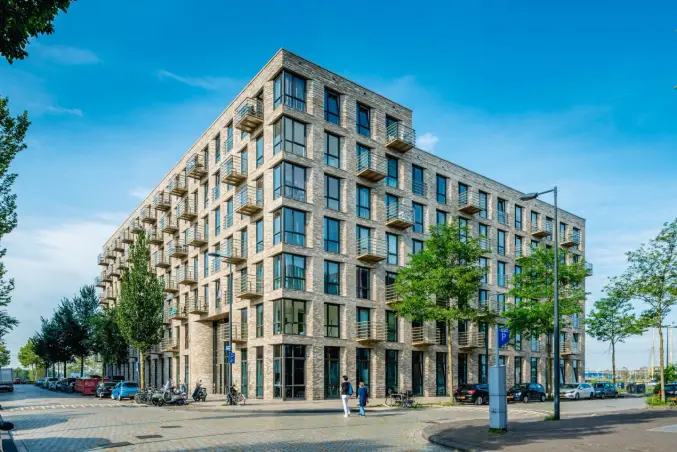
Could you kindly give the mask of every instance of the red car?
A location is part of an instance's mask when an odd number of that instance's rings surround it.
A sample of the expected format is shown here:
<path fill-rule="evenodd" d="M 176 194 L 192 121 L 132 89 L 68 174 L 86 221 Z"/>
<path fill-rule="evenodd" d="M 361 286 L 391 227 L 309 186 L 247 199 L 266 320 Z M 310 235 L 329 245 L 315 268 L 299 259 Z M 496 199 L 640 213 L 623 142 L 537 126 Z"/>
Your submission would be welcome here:
<path fill-rule="evenodd" d="M 15 378 L 14 380 L 14 384 L 20 384 L 22 383 L 21 378 Z"/>

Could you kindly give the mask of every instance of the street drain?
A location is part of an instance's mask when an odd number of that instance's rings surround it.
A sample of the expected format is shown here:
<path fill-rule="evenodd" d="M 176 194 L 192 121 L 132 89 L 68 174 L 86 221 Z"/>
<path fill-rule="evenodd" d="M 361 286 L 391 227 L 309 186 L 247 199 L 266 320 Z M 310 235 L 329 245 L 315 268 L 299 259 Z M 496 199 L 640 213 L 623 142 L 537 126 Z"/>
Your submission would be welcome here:
<path fill-rule="evenodd" d="M 143 435 L 137 436 L 135 437 L 141 440 L 154 439 L 162 438 L 163 436 L 161 435 L 154 434 L 150 435 Z"/>
<path fill-rule="evenodd" d="M 121 447 L 132 446 L 133 444 L 129 442 L 119 442 L 117 443 L 113 443 L 107 444 L 97 445 L 97 448 L 104 449 L 119 447 Z"/>

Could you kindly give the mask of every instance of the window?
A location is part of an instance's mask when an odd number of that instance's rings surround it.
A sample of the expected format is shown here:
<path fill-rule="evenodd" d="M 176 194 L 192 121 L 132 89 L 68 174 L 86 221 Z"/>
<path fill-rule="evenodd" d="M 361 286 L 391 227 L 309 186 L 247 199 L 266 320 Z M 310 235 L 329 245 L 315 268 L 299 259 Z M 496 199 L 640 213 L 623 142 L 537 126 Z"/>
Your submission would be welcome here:
<path fill-rule="evenodd" d="M 522 383 L 522 358 L 519 356 L 515 356 L 514 359 L 514 384 L 518 384 Z"/>
<path fill-rule="evenodd" d="M 273 195 L 275 200 L 281 196 L 305 202 L 306 200 L 306 168 L 287 162 L 282 162 L 273 169 Z"/>
<path fill-rule="evenodd" d="M 362 299 L 371 299 L 371 276 L 370 269 L 360 266 L 356 266 L 356 297 Z"/>
<path fill-rule="evenodd" d="M 501 287 L 506 287 L 507 283 L 506 278 L 506 266 L 505 262 L 498 261 L 497 264 L 497 285 Z"/>
<path fill-rule="evenodd" d="M 437 210 L 436 213 L 436 224 L 439 225 L 446 224 L 447 222 L 447 213 L 443 211 Z"/>
<path fill-rule="evenodd" d="M 436 177 L 436 194 L 437 202 L 441 204 L 447 204 L 447 182 L 448 182 L 447 178 L 443 176 L 438 174 Z"/>
<path fill-rule="evenodd" d="M 420 233 L 424 233 L 424 211 L 423 205 L 416 203 L 412 203 L 413 213 L 414 219 L 413 232 Z"/>
<path fill-rule="evenodd" d="M 292 119 L 288 117 L 281 117 L 274 125 L 273 131 L 274 133 L 273 137 L 274 151 L 275 155 L 283 151 L 302 156 L 306 156 L 306 124 Z"/>
<path fill-rule="evenodd" d="M 387 162 L 387 170 L 386 185 L 391 187 L 398 188 L 399 185 L 398 180 L 398 166 L 399 164 L 398 159 L 390 156 L 386 156 Z"/>
<path fill-rule="evenodd" d="M 414 395 L 423 396 L 424 367 L 424 352 L 418 351 L 412 351 L 412 392 Z"/>
<path fill-rule="evenodd" d="M 540 344 L 539 337 L 535 335 L 534 336 L 532 333 L 530 343 L 531 341 L 531 351 L 534 352 L 539 352 L 540 350 Z"/>
<path fill-rule="evenodd" d="M 424 242 L 420 240 L 414 239 L 412 239 L 412 254 L 415 255 L 422 251 L 424 247 Z"/>
<path fill-rule="evenodd" d="M 370 385 L 370 349 L 362 348 L 356 348 L 356 384 L 359 385 L 359 382 L 363 382 L 368 389 Z"/>
<path fill-rule="evenodd" d="M 386 233 L 387 257 L 387 263 L 389 264 L 398 265 L 399 261 L 398 254 L 398 236 L 390 233 Z"/>
<path fill-rule="evenodd" d="M 559 237 L 560 241 L 564 241 L 566 238 L 567 225 L 564 223 L 560 222 L 559 229 Z"/>
<path fill-rule="evenodd" d="M 497 234 L 497 254 L 504 256 L 506 255 L 506 232 L 498 229 Z"/>
<path fill-rule="evenodd" d="M 573 333 L 572 336 L 572 341 L 571 346 L 572 352 L 573 352 L 577 353 L 579 350 L 579 334 L 577 333 Z"/>
<path fill-rule="evenodd" d="M 264 305 L 262 304 L 258 304 L 260 305 L 256 305 L 255 309 L 256 319 L 256 337 L 263 337 L 264 333 L 264 322 L 263 311 Z"/>
<path fill-rule="evenodd" d="M 248 160 L 248 152 L 247 150 L 243 150 L 240 154 L 240 173 L 247 176 L 249 167 Z"/>
<path fill-rule="evenodd" d="M 534 384 L 538 384 L 538 358 L 531 358 L 530 367 L 530 382 Z"/>
<path fill-rule="evenodd" d="M 387 340 L 387 341 L 392 342 L 398 342 L 398 320 L 395 311 L 386 311 Z"/>
<path fill-rule="evenodd" d="M 280 334 L 305 335 L 306 329 L 305 321 L 306 319 L 306 301 L 287 299 L 280 299 L 273 302 L 274 315 L 273 328 L 273 334 Z"/>
<path fill-rule="evenodd" d="M 514 347 L 516 351 L 521 351 L 522 349 L 522 344 L 521 333 L 517 332 L 514 335 Z"/>
<path fill-rule="evenodd" d="M 370 108 L 358 103 L 357 106 L 357 113 L 356 130 L 358 134 L 369 137 L 371 136 L 370 123 Z"/>
<path fill-rule="evenodd" d="M 185 323 L 187 324 L 184 324 L 184 348 L 189 348 L 190 341 L 189 328 L 189 324 Z"/>
<path fill-rule="evenodd" d="M 398 197 L 388 193 L 386 193 L 384 197 L 384 201 L 386 214 L 386 221 L 399 218 L 400 213 L 399 204 L 399 199 Z"/>
<path fill-rule="evenodd" d="M 421 196 L 425 196 L 424 170 L 424 169 L 416 165 L 412 165 L 412 192 L 417 195 Z"/>
<path fill-rule="evenodd" d="M 371 192 L 370 188 L 358 185 L 356 194 L 357 216 L 362 218 L 369 219 L 371 218 Z"/>
<path fill-rule="evenodd" d="M 324 266 L 324 289 L 325 293 L 333 295 L 340 295 L 340 263 L 331 261 L 325 261 Z"/>
<path fill-rule="evenodd" d="M 523 241 L 521 236 L 515 235 L 514 238 L 514 242 L 515 256 L 518 257 L 522 257 L 523 255 Z"/>
<path fill-rule="evenodd" d="M 386 394 L 390 394 L 392 392 L 398 392 L 398 351 L 389 349 L 385 351 L 385 378 Z"/>
<path fill-rule="evenodd" d="M 261 136 L 257 137 L 256 142 L 256 166 L 257 168 L 264 164 L 264 139 L 262 134 Z"/>
<path fill-rule="evenodd" d="M 458 385 L 467 384 L 468 378 L 468 358 L 467 354 L 462 354 L 458 353 Z"/>
<path fill-rule="evenodd" d="M 478 215 L 482 218 L 487 218 L 488 212 L 488 194 L 484 192 L 480 191 L 479 194 L 479 205 L 481 209 Z"/>
<path fill-rule="evenodd" d="M 574 249 L 578 250 L 579 249 L 580 241 L 580 229 L 574 227 L 573 229 L 572 227 L 572 239 L 574 243 Z"/>
<path fill-rule="evenodd" d="M 523 217 L 523 209 L 521 206 L 515 205 L 514 220 L 514 225 L 515 229 L 520 230 L 524 229 L 523 228 L 523 223 L 522 225 Z"/>
<path fill-rule="evenodd" d="M 216 307 L 220 307 L 221 303 L 221 283 L 219 279 L 218 279 L 214 281 L 215 293 L 215 305 Z"/>
<path fill-rule="evenodd" d="M 497 219 L 498 223 L 502 224 L 507 225 L 506 203 L 506 201 L 502 199 L 498 199 L 497 202 Z"/>
<path fill-rule="evenodd" d="M 325 303 L 324 317 L 325 329 L 325 337 L 340 338 L 340 305 Z"/>
<path fill-rule="evenodd" d="M 208 277 L 209 275 L 209 259 L 208 250 L 205 250 L 203 254 L 203 277 Z"/>
<path fill-rule="evenodd" d="M 571 315 L 571 320 L 572 328 L 580 328 L 580 321 L 579 314 L 577 313 L 575 313 Z"/>
<path fill-rule="evenodd" d="M 499 312 L 504 313 L 506 310 L 505 294 L 503 293 L 497 293 L 496 296 L 497 304 L 497 308 Z"/>
<path fill-rule="evenodd" d="M 263 220 L 261 219 L 256 222 L 255 228 L 256 248 L 256 253 L 262 252 L 264 248 Z"/>
<path fill-rule="evenodd" d="M 233 226 L 233 202 L 232 198 L 227 201 L 226 202 L 226 213 L 224 221 L 225 227 L 228 228 Z"/>
<path fill-rule="evenodd" d="M 461 217 L 458 218 L 459 232 L 459 237 L 461 242 L 465 243 L 467 240 L 467 236 L 469 228 L 469 224 L 468 219 Z"/>
<path fill-rule="evenodd" d="M 447 353 L 443 352 L 436 352 L 436 396 L 445 396 L 447 393 L 447 376 L 448 372 L 447 365 Z"/>
<path fill-rule="evenodd" d="M 487 354 L 479 354 L 478 357 L 478 365 L 479 384 L 487 384 L 488 380 L 487 373 Z"/>
<path fill-rule="evenodd" d="M 241 362 L 241 391 L 246 398 L 248 395 L 248 372 L 247 351 L 246 347 L 240 350 Z"/>
<path fill-rule="evenodd" d="M 486 284 L 488 284 L 489 264 L 489 263 L 488 259 L 484 257 L 480 257 L 479 260 L 479 265 L 483 270 L 483 275 L 481 281 L 481 283 Z"/>
<path fill-rule="evenodd" d="M 334 347 L 324 346 L 324 369 L 325 399 L 340 399 L 340 394 L 341 373 L 340 370 L 340 347 Z"/>
<path fill-rule="evenodd" d="M 273 345 L 273 398 L 300 399 L 305 398 L 306 356 L 306 347 L 303 345 Z M 281 364 L 284 359 L 284 366 Z M 281 372 L 284 368 L 284 374 Z"/>
<path fill-rule="evenodd" d="M 306 80 L 283 70 L 276 78 L 274 82 L 274 109 L 283 104 L 294 109 L 301 111 L 305 111 L 306 105 Z"/>
<path fill-rule="evenodd" d="M 341 179 L 332 176 L 325 175 L 325 206 L 330 209 L 338 211 L 342 210 L 341 209 L 341 201 L 340 197 L 341 187 Z"/>
<path fill-rule="evenodd" d="M 306 212 L 286 207 L 275 212 L 273 218 L 273 244 L 285 243 L 300 246 L 305 246 L 306 242 Z"/>
<path fill-rule="evenodd" d="M 340 99 L 339 95 L 335 93 L 325 89 L 325 120 L 334 124 L 340 125 Z"/>
<path fill-rule="evenodd" d="M 579 361 L 574 359 L 573 361 L 572 359 L 572 364 L 573 380 L 574 382 L 578 382 L 579 380 Z"/>
<path fill-rule="evenodd" d="M 217 207 L 214 211 L 214 218 L 215 236 L 217 236 L 220 234 L 221 226 L 221 214 L 220 207 Z"/>
<path fill-rule="evenodd" d="M 305 290 L 306 276 L 306 257 L 292 254 L 284 253 L 273 258 L 274 285 L 274 289 L 278 289 L 283 287 L 287 289 L 300 290 Z"/>
<path fill-rule="evenodd" d="M 478 232 L 480 241 L 480 245 L 482 249 L 482 250 L 487 251 L 490 249 L 489 240 L 488 238 L 489 236 L 488 226 L 480 223 L 478 226 Z"/>
<path fill-rule="evenodd" d="M 215 155 L 215 162 L 217 163 L 221 160 L 221 155 L 220 134 L 217 134 L 214 139 Z M 207 161 L 207 159 L 204 160 Z"/>
<path fill-rule="evenodd" d="M 264 376 L 263 357 L 264 355 L 262 346 L 256 348 L 256 398 L 263 398 L 264 392 L 263 393 L 264 383 Z"/>
<path fill-rule="evenodd" d="M 324 250 L 328 252 L 340 253 L 340 221 L 335 219 L 324 217 Z"/>
<path fill-rule="evenodd" d="M 248 232 L 246 228 L 240 231 L 240 255 L 243 257 L 247 257 L 248 253 L 247 251 L 248 245 Z"/>
<path fill-rule="evenodd" d="M 332 134 L 326 133 L 325 154 L 325 164 L 333 167 L 340 168 L 340 138 L 337 136 Z"/>
<path fill-rule="evenodd" d="M 203 208 L 207 208 L 209 204 L 209 183 L 207 180 L 206 182 L 202 184 L 203 194 Z"/>
<path fill-rule="evenodd" d="M 487 305 L 488 295 L 488 291 L 483 289 L 480 289 L 478 295 L 478 306 L 480 309 L 484 309 Z"/>

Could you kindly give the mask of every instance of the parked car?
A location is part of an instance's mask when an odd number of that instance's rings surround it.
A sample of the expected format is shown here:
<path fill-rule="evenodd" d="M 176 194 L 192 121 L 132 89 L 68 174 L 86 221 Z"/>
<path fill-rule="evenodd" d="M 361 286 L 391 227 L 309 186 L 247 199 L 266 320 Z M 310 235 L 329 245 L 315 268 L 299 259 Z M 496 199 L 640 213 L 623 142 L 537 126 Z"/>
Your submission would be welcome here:
<path fill-rule="evenodd" d="M 96 396 L 100 398 L 111 396 L 112 391 L 117 384 L 118 383 L 112 382 L 102 382 L 97 386 L 96 391 Z"/>
<path fill-rule="evenodd" d="M 454 394 L 455 402 L 470 403 L 481 405 L 489 402 L 489 390 L 487 384 L 463 384 L 456 389 Z"/>
<path fill-rule="evenodd" d="M 523 383 L 514 385 L 508 392 L 507 397 L 508 402 L 515 401 L 515 402 L 520 401 L 527 404 L 530 401 L 536 401 L 545 402 L 546 398 L 545 390 L 542 385 L 535 383 Z"/>
<path fill-rule="evenodd" d="M 45 381 L 45 379 L 44 378 L 40 378 L 36 380 L 35 385 L 35 386 L 39 387 L 42 387 L 44 385 Z"/>
<path fill-rule="evenodd" d="M 560 386 L 560 396 L 569 399 L 573 399 L 578 400 L 582 398 L 592 399 L 595 395 L 595 391 L 591 384 L 585 383 L 573 383 L 571 384 L 565 384 Z"/>
<path fill-rule="evenodd" d="M 669 383 L 665 385 L 666 393 L 665 395 L 666 399 L 671 401 L 675 403 L 677 403 L 677 383 Z M 660 389 L 657 394 L 660 396 L 662 391 Z"/>
<path fill-rule="evenodd" d="M 57 384 L 59 380 L 59 379 L 55 377 L 51 377 L 46 380 L 46 384 L 45 387 L 49 390 L 56 390 Z"/>
<path fill-rule="evenodd" d="M 60 380 L 58 384 L 58 389 L 59 391 L 68 392 L 72 392 L 72 387 L 74 384 L 76 379 L 74 378 L 63 378 L 65 379 Z"/>
<path fill-rule="evenodd" d="M 136 393 L 138 392 L 139 388 L 137 382 L 124 381 L 116 384 L 111 393 L 111 398 L 115 400 L 121 400 L 124 398 L 133 398 Z"/>
<path fill-rule="evenodd" d="M 21 384 L 22 382 L 21 378 L 15 378 L 14 380 L 14 384 Z"/>
<path fill-rule="evenodd" d="M 618 397 L 618 391 L 616 387 L 613 383 L 607 382 L 597 382 L 593 386 L 595 393 L 595 397 L 603 399 L 607 397 L 611 397 L 616 398 Z"/>

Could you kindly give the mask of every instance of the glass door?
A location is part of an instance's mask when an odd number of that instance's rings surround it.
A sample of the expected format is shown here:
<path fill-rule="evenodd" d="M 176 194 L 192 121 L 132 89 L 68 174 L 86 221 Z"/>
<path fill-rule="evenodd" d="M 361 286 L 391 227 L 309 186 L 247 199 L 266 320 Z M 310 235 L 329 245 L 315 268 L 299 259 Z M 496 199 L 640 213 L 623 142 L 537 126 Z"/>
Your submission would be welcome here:
<path fill-rule="evenodd" d="M 424 362 L 423 352 L 419 351 L 412 351 L 412 391 L 414 395 L 421 396 L 423 395 L 423 360 Z"/>
<path fill-rule="evenodd" d="M 340 347 L 325 347 L 325 367 L 324 371 L 325 381 L 325 399 L 338 399 L 340 396 Z"/>
<path fill-rule="evenodd" d="M 370 383 L 370 349 L 358 348 L 356 350 L 356 379 L 354 383 L 355 387 L 359 386 L 359 382 L 363 382 L 369 391 Z"/>

